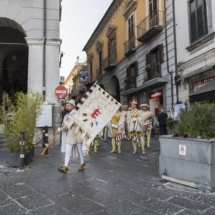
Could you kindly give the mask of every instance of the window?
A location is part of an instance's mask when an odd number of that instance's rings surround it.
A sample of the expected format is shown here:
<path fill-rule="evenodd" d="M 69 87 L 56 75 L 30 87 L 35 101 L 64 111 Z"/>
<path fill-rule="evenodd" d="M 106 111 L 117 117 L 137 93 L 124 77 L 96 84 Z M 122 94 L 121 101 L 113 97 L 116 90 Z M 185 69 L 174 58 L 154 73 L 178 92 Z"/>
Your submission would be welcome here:
<path fill-rule="evenodd" d="M 102 63 L 103 57 L 102 56 L 102 52 L 101 50 L 98 54 L 99 58 L 99 68 L 103 69 L 102 68 Z"/>
<path fill-rule="evenodd" d="M 133 63 L 128 67 L 127 68 L 127 72 L 126 70 L 127 75 L 125 81 L 125 88 L 128 89 L 132 88 L 136 88 L 136 78 L 138 75 L 138 62 L 136 61 Z"/>
<path fill-rule="evenodd" d="M 116 34 L 114 34 L 114 35 L 110 40 L 109 38 L 108 45 L 108 54 L 109 60 L 108 58 L 109 64 L 109 65 L 111 64 L 115 64 L 116 62 Z"/>
<path fill-rule="evenodd" d="M 90 82 L 93 82 L 93 64 L 91 60 L 90 63 Z"/>
<path fill-rule="evenodd" d="M 158 11 L 159 9 L 158 0 L 149 0 L 149 11 L 150 23 L 150 27 L 154 26 L 159 24 L 159 15 Z"/>
<path fill-rule="evenodd" d="M 147 54 L 146 55 L 146 68 L 147 72 L 148 80 L 152 79 L 156 77 L 161 77 L 161 64 L 163 61 L 163 44 L 160 44 L 153 49 Z"/>
<path fill-rule="evenodd" d="M 135 27 L 134 20 L 134 15 L 133 13 L 130 17 L 129 19 L 128 17 L 128 39 L 130 39 L 134 37 L 134 25 Z"/>
<path fill-rule="evenodd" d="M 190 35 L 191 43 L 192 43 L 199 39 L 208 33 L 207 28 L 206 5 L 206 1 L 204 0 L 193 0 L 189 2 L 189 6 L 190 22 Z"/>

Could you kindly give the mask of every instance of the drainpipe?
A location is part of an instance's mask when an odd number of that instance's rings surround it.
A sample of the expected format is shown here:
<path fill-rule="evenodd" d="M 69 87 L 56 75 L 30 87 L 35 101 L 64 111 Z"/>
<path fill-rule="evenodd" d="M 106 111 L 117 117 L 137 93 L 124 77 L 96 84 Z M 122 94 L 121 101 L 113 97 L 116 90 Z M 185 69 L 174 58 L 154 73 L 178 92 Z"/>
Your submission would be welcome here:
<path fill-rule="evenodd" d="M 172 108 L 174 103 L 173 96 L 173 71 L 170 72 L 169 67 L 169 61 L 168 48 L 167 33 L 167 24 L 166 19 L 167 13 L 165 13 L 165 35 L 166 49 L 167 65 L 167 72 L 170 74 L 171 78 L 171 102 L 172 100 L 171 105 Z M 166 1 L 164 1 L 165 7 L 165 11 L 167 11 L 166 5 Z"/>
<path fill-rule="evenodd" d="M 173 8 L 173 30 L 174 34 L 173 32 L 174 36 L 174 46 L 175 62 L 175 75 L 177 78 L 178 73 L 177 68 L 177 52 L 176 37 L 176 30 L 175 15 L 175 0 L 173 0 L 172 6 Z M 178 86 L 176 83 L 176 94 L 177 102 L 179 102 Z"/>
<path fill-rule="evenodd" d="M 43 42 L 44 40 L 43 47 L 43 87 L 42 89 L 43 99 L 45 102 L 46 88 L 46 78 L 45 80 L 46 72 L 46 45 L 47 37 L 46 32 L 47 34 L 46 29 L 46 12 L 47 4 L 46 0 L 43 0 Z"/>

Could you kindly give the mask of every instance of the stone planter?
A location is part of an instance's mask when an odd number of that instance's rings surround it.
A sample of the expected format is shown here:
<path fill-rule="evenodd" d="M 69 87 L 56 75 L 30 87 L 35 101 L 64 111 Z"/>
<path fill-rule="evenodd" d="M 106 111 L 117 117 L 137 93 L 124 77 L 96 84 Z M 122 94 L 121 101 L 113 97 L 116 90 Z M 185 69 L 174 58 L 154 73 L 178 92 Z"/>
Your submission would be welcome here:
<path fill-rule="evenodd" d="M 12 167 L 19 167 L 20 165 L 20 154 L 18 153 L 10 153 L 9 156 L 9 166 Z M 30 163 L 30 161 L 31 163 L 34 157 L 34 152 L 35 148 L 32 148 L 30 151 L 25 153 L 24 164 L 26 165 Z"/>
<path fill-rule="evenodd" d="M 160 143 L 160 147 L 159 168 L 159 172 L 162 178 L 163 179 L 199 189 L 205 191 L 215 191 L 215 139 L 207 140 L 197 139 L 175 138 L 169 135 L 159 137 Z"/>

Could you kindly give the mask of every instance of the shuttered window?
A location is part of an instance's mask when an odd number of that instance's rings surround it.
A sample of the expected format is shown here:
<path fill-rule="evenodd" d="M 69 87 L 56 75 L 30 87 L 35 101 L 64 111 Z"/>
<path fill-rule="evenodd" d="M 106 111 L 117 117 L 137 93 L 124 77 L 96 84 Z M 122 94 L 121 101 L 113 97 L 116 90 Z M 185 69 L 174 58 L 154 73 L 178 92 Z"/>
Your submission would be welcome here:
<path fill-rule="evenodd" d="M 128 20 L 128 39 L 130 39 L 134 37 L 134 14 L 133 16 L 132 14 Z"/>
<path fill-rule="evenodd" d="M 192 43 L 199 39 L 208 33 L 207 26 L 207 20 L 206 5 L 206 1 L 204 0 L 191 0 L 189 3 L 190 22 L 190 35 L 191 43 Z"/>
<path fill-rule="evenodd" d="M 138 75 L 138 61 L 136 61 L 133 63 L 128 67 L 127 66 L 126 72 L 127 76 L 126 77 L 125 84 L 125 88 L 128 89 L 132 88 L 136 88 L 136 79 Z"/>
<path fill-rule="evenodd" d="M 112 64 L 116 63 L 116 33 L 110 40 L 109 38 L 108 45 L 108 55 L 109 59 L 108 59 L 109 61 L 109 65 Z"/>
<path fill-rule="evenodd" d="M 157 46 L 148 53 L 146 55 L 146 64 L 147 76 L 148 80 L 152 79 L 156 77 L 160 77 L 162 76 L 161 71 L 161 64 L 163 61 L 163 44 L 161 44 Z"/>

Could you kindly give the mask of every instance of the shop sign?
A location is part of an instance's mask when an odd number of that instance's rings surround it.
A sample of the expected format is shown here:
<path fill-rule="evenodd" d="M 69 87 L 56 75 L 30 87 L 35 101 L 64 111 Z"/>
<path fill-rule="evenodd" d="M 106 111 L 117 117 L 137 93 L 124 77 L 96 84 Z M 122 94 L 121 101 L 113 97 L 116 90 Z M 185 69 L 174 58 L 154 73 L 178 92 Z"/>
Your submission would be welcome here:
<path fill-rule="evenodd" d="M 163 91 L 161 90 L 156 92 L 155 92 L 151 94 L 149 94 L 149 99 L 151 99 L 161 97 L 163 96 Z"/>
<path fill-rule="evenodd" d="M 196 82 L 193 84 L 194 88 L 194 92 L 195 92 L 201 88 L 202 87 L 206 85 L 215 79 L 215 77 L 210 77 L 212 78 L 205 79 L 201 81 L 197 82 Z"/>
<path fill-rule="evenodd" d="M 179 154 L 182 155 L 186 155 L 186 145 L 179 145 Z"/>

